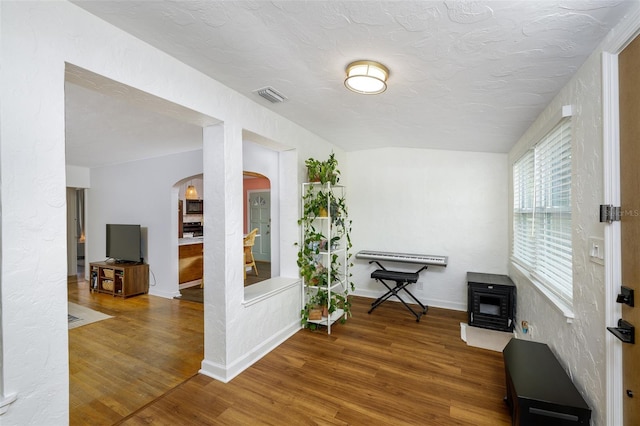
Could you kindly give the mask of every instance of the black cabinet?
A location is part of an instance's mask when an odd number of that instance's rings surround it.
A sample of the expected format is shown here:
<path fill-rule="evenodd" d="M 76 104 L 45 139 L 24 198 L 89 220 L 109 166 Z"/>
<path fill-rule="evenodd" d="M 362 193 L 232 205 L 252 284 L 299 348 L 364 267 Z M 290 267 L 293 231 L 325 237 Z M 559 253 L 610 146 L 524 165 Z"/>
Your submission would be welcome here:
<path fill-rule="evenodd" d="M 591 410 L 557 359 L 546 344 L 526 340 L 512 339 L 506 346 L 503 351 L 506 381 L 506 402 L 511 407 L 512 424 L 520 426 L 539 426 L 590 425 Z"/>

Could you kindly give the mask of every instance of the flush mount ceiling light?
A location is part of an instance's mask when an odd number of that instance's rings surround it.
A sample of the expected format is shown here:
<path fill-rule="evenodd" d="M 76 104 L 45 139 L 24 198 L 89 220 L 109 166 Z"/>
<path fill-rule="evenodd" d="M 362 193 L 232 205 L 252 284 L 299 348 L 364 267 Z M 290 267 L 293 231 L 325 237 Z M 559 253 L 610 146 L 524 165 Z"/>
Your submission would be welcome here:
<path fill-rule="evenodd" d="M 389 70 L 383 65 L 377 62 L 365 60 L 351 62 L 346 69 L 346 78 L 344 84 L 351 91 L 362 94 L 378 94 L 384 92 L 387 87 L 386 82 L 389 75 Z"/>

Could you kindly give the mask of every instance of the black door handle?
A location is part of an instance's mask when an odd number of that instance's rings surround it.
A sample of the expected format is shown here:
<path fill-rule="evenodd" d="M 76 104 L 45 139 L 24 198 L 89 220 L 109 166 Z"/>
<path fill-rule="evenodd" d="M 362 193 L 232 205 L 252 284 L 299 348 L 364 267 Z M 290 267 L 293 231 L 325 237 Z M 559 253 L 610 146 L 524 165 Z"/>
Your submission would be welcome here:
<path fill-rule="evenodd" d="M 625 343 L 635 344 L 635 327 L 631 324 L 623 319 L 619 319 L 618 323 L 618 327 L 607 327 L 607 330 L 613 334 L 619 339 Z"/>
<path fill-rule="evenodd" d="M 616 302 L 619 303 L 623 303 L 628 305 L 632 307 L 634 306 L 634 290 L 630 288 L 623 286 L 621 288 L 621 292 L 617 297 Z"/>

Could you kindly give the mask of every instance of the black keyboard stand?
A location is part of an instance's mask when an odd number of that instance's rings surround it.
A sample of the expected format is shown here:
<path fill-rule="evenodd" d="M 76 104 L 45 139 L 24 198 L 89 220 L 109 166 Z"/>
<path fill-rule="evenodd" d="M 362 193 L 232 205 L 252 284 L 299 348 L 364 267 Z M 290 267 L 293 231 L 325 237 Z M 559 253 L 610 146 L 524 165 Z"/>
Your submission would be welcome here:
<path fill-rule="evenodd" d="M 419 322 L 422 315 L 427 313 L 428 307 L 422 304 L 407 288 L 408 285 L 417 282 L 421 271 L 427 269 L 427 264 L 416 272 L 412 273 L 388 270 L 377 261 L 370 261 L 369 264 L 375 263 L 381 268 L 373 272 L 370 277 L 380 282 L 389 290 L 371 304 L 371 308 L 368 312 L 369 314 L 376 308 L 394 295 L 416 318 L 416 322 Z M 417 312 L 397 294 L 402 290 L 407 294 L 422 308 L 422 312 Z M 393 287 L 384 280 L 391 281 L 395 281 L 395 286 Z"/>

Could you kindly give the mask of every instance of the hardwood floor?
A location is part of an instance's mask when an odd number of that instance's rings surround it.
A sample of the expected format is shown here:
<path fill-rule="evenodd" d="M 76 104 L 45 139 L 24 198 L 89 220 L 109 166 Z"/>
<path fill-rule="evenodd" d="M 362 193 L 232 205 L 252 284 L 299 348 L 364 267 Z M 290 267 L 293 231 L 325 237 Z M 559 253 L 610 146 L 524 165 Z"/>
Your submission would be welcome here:
<path fill-rule="evenodd" d="M 332 328 L 332 334 L 302 330 L 227 384 L 199 375 L 188 378 L 199 369 L 202 353 L 202 304 L 140 296 L 124 301 L 103 295 L 90 295 L 80 288 L 75 297 L 70 290 L 70 300 L 117 317 L 70 331 L 71 385 L 71 424 L 174 425 L 235 425 L 258 424 L 281 425 L 511 425 L 509 411 L 503 401 L 505 380 L 501 353 L 466 346 L 460 338 L 460 322 L 466 322 L 466 313 L 433 308 L 419 322 L 399 303 L 385 303 L 368 316 L 369 299 L 353 297 L 353 318 Z"/>
<path fill-rule="evenodd" d="M 204 351 L 203 338 L 203 305 L 199 303 L 167 299 L 145 295 L 124 299 L 105 294 L 91 293 L 85 280 L 68 284 L 70 301 L 113 316 L 112 318 L 69 330 L 70 410 L 70 425 L 111 425 L 193 376 L 199 370 Z"/>
<path fill-rule="evenodd" d="M 253 269 L 247 273 L 244 283 L 245 287 L 246 286 L 260 282 L 270 278 L 271 276 L 271 263 L 262 261 L 256 261 L 256 264 L 259 274 L 257 277 Z"/>

